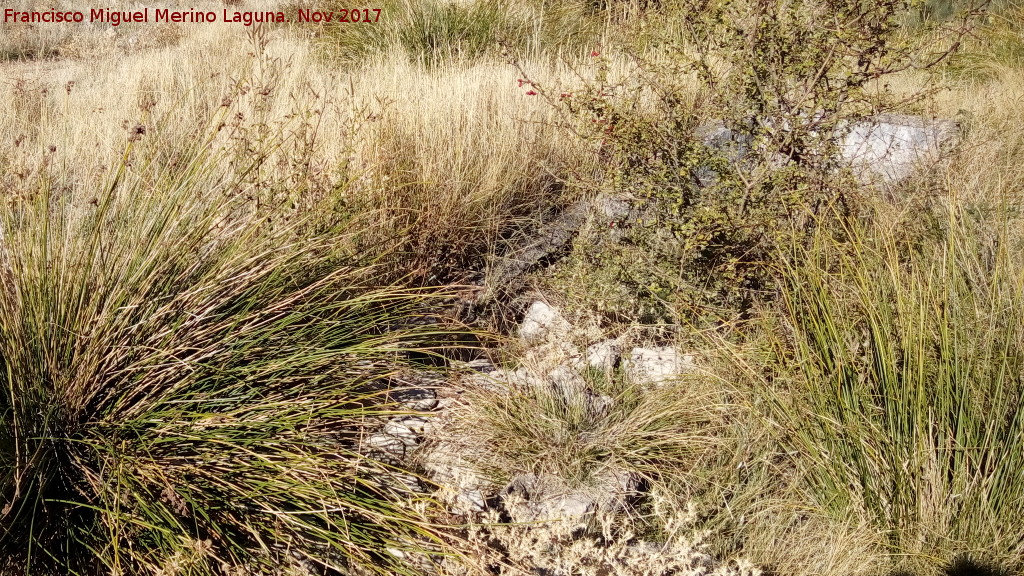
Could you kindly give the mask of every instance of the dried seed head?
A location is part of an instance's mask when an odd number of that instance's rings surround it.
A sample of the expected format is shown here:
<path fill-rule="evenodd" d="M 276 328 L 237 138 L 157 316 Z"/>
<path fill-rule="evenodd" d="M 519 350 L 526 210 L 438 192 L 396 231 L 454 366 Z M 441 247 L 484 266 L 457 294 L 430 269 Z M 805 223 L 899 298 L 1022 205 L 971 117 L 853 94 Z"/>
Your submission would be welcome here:
<path fill-rule="evenodd" d="M 137 124 L 129 130 L 129 141 L 133 142 L 139 140 L 146 133 L 146 129 L 144 125 L 140 124 Z"/>

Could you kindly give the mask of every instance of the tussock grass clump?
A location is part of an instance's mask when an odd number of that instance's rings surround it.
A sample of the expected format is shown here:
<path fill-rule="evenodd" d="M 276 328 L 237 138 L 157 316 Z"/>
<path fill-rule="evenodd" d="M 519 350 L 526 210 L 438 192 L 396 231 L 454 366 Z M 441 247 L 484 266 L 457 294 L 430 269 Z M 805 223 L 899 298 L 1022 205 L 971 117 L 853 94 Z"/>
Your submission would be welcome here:
<path fill-rule="evenodd" d="M 975 34 L 968 43 L 966 49 L 950 62 L 949 69 L 954 75 L 968 79 L 979 80 L 991 79 L 999 76 L 1007 70 L 1020 70 L 1024 63 L 1024 6 L 1017 2 L 1009 2 L 1004 5 L 992 8 L 986 15 Z"/>
<path fill-rule="evenodd" d="M 380 4 L 380 18 L 372 24 L 329 26 L 321 29 L 319 46 L 331 57 L 352 64 L 394 54 L 430 66 L 505 56 L 551 62 L 563 58 L 575 60 L 608 43 L 623 44 L 646 47 L 656 39 L 650 28 L 661 29 L 668 22 L 658 22 L 672 12 L 658 2 L 636 1 L 597 2 L 590 0 L 555 1 L 539 0 L 516 4 L 503 3 L 492 0 L 388 0 Z M 335 10 L 350 8 L 345 3 L 335 3 Z"/>
<path fill-rule="evenodd" d="M 609 375 L 591 370 L 585 379 L 515 388 L 510 394 L 473 390 L 467 407 L 452 426 L 472 440 L 472 453 L 484 476 L 500 484 L 521 473 L 547 474 L 559 477 L 576 486 L 586 486 L 608 471 L 631 473 L 646 482 L 666 485 L 705 462 L 719 442 L 716 433 L 722 429 L 726 405 L 713 388 L 700 386 L 699 378 L 653 387 L 632 382 L 621 373 Z"/>
<path fill-rule="evenodd" d="M 378 214 L 382 224 L 367 232 L 373 242 L 401 241 L 395 248 L 407 256 L 407 269 L 418 278 L 432 282 L 449 281 L 477 266 L 488 253 L 501 250 L 503 241 L 533 226 L 539 215 L 558 209 L 569 201 L 562 181 L 568 171 L 590 165 L 579 143 L 560 133 L 550 112 L 517 88 L 513 67 L 481 63 L 473 66 L 439 66 L 429 71 L 400 61 L 367 67 L 367 82 L 356 90 L 395 95 L 381 115 L 366 127 L 357 148 L 370 184 L 359 194 L 348 195 L 355 211 Z"/>
<path fill-rule="evenodd" d="M 427 522 L 429 504 L 389 485 L 390 469 L 359 454 L 360 433 L 370 419 L 388 410 L 379 397 L 406 349 L 421 347 L 429 336 L 422 329 L 402 328 L 425 296 L 377 286 L 364 262 L 347 252 L 346 235 L 336 228 L 314 236 L 304 224 L 317 213 L 287 215 L 274 206 L 257 207 L 232 191 L 238 182 L 218 177 L 218 159 L 196 156 L 175 170 L 129 146 L 124 161 L 96 197 L 52 186 L 51 169 L 41 168 L 22 198 L 0 206 L 0 519 L 0 570 L 28 574 L 274 574 L 289 568 L 348 570 L 352 565 L 387 574 L 410 571 L 387 547 L 408 550 L 435 533 Z"/>
<path fill-rule="evenodd" d="M 523 44 L 527 30 L 527 22 L 514 16 L 505 5 L 489 0 L 475 0 L 471 2 L 422 2 L 411 0 L 389 0 L 381 5 L 380 19 L 372 24 L 353 26 L 336 26 L 326 32 L 323 47 L 334 55 L 353 64 L 377 54 L 385 54 L 396 50 L 412 60 L 419 60 L 428 65 L 461 60 L 472 60 L 488 54 L 498 54 L 498 40 L 517 46 Z M 347 8 L 342 2 L 337 8 Z"/>
<path fill-rule="evenodd" d="M 974 211 L 955 206 L 940 211 L 931 236 L 908 243 L 885 226 L 849 229 L 852 242 L 839 244 L 824 235 L 783 263 L 783 325 L 770 336 L 777 368 L 761 391 L 773 405 L 772 417 L 795 455 L 817 503 L 839 515 L 855 514 L 870 518 L 896 551 L 949 558 L 960 549 L 986 551 L 1011 561 L 1021 557 L 1024 480 L 1021 458 L 1024 429 L 1022 410 L 1024 339 L 1020 330 L 1024 288 L 1020 271 L 1020 246 L 1008 232 L 1013 227 L 996 211 Z"/>

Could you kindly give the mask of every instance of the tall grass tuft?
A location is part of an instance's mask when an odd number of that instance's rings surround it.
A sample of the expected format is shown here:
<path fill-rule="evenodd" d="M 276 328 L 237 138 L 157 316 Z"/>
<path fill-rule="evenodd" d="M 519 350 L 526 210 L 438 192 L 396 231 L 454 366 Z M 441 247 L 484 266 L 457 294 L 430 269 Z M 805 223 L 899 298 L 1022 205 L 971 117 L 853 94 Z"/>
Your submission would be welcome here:
<path fill-rule="evenodd" d="M 822 235 L 810 248 L 800 249 L 783 266 L 784 331 L 775 333 L 776 357 L 796 370 L 776 370 L 765 392 L 777 410 L 771 418 L 782 428 L 820 505 L 842 515 L 858 509 L 888 535 L 889 544 L 901 552 L 934 554 L 939 551 L 984 550 L 1012 557 L 1024 550 L 1024 398 L 1024 277 L 1019 269 L 1020 253 L 1004 217 L 978 219 L 978 211 L 952 206 L 934 224 L 932 240 L 905 243 L 890 229 L 880 226 L 850 228 L 851 243 L 840 244 Z"/>
<path fill-rule="evenodd" d="M 634 382 L 621 373 L 604 374 L 592 369 L 585 378 L 561 384 L 547 383 L 518 387 L 509 393 L 473 389 L 469 406 L 452 426 L 463 438 L 472 438 L 464 454 L 485 477 L 497 484 L 508 482 L 515 474 L 528 473 L 558 476 L 574 486 L 587 486 L 609 471 L 629 473 L 651 485 L 665 486 L 680 479 L 690 480 L 693 472 L 709 461 L 722 443 L 717 434 L 722 430 L 728 406 L 721 392 L 712 389 L 700 376 L 654 388 Z"/>
<path fill-rule="evenodd" d="M 635 1 L 595 2 L 591 0 L 552 1 L 548 0 L 533 0 L 515 5 L 491 0 L 447 1 L 386 0 L 380 3 L 380 19 L 373 12 L 373 24 L 326 26 L 322 29 L 320 46 L 329 55 L 351 64 L 357 64 L 382 54 L 396 53 L 429 66 L 458 62 L 465 63 L 488 57 L 509 57 L 554 62 L 562 59 L 575 60 L 611 41 L 617 44 L 642 46 L 652 40 L 651 29 L 659 29 L 669 23 L 651 24 L 667 17 L 668 11 L 655 6 L 655 2 Z M 351 8 L 343 2 L 334 2 L 335 10 Z"/>
<path fill-rule="evenodd" d="M 414 570 L 387 548 L 409 551 L 439 540 L 429 521 L 430 503 L 391 486 L 392 470 L 358 453 L 361 432 L 372 419 L 390 410 L 379 398 L 406 350 L 423 346 L 430 335 L 408 321 L 427 296 L 375 285 L 370 269 L 347 251 L 346 235 L 333 226 L 323 235 L 309 235 L 311 217 L 262 205 L 236 192 L 237 179 L 215 169 L 220 159 L 196 155 L 169 168 L 157 152 L 147 157 L 130 142 L 123 162 L 94 198 L 58 185 L 44 164 L 18 199 L 0 206 L 0 571 L 6 574 L 272 574 L 292 566 L 307 570 L 346 571 L 357 565 L 377 573 L 408 573 Z"/>
<path fill-rule="evenodd" d="M 324 48 L 344 61 L 358 63 L 373 55 L 398 50 L 410 59 L 433 65 L 455 61 L 476 59 L 487 54 L 498 54 L 499 42 L 518 47 L 524 45 L 528 30 L 528 22 L 515 16 L 506 6 L 492 0 L 475 0 L 471 2 L 419 2 L 412 0 L 389 0 L 382 3 L 379 22 L 354 26 L 337 26 L 325 31 Z M 341 2 L 337 8 L 347 8 Z"/>
<path fill-rule="evenodd" d="M 951 60 L 947 69 L 956 77 L 971 80 L 990 80 L 1003 75 L 1008 71 L 1021 69 L 1024 65 L 1024 6 L 1020 2 L 997 3 L 985 16 L 984 20 L 961 53 Z"/>

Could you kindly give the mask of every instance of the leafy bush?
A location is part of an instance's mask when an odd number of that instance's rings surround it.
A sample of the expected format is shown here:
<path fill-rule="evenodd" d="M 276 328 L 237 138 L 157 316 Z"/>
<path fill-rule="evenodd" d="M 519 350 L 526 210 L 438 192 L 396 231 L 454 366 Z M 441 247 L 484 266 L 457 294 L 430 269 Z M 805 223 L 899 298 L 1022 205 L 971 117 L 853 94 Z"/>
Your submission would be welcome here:
<path fill-rule="evenodd" d="M 579 183 L 586 187 L 632 198 L 641 203 L 640 217 L 624 223 L 623 245 L 635 247 L 636 259 L 656 260 L 655 272 L 628 280 L 634 286 L 655 286 L 652 295 L 670 309 L 663 316 L 730 318 L 745 315 L 762 294 L 771 292 L 770 258 L 772 251 L 833 218 L 843 219 L 855 213 L 858 184 L 839 162 L 838 144 L 849 125 L 870 115 L 908 105 L 906 98 L 899 102 L 880 85 L 887 76 L 909 68 L 926 68 L 949 53 L 918 53 L 903 33 L 903 19 L 910 5 L 902 0 L 854 0 L 830 3 L 766 0 L 720 0 L 676 5 L 679 21 L 665 38 L 661 56 L 635 55 L 635 73 L 624 79 L 611 78 L 604 56 L 595 51 L 594 79 L 571 93 L 533 85 L 551 104 L 564 111 L 574 130 L 592 144 L 608 167 L 599 179 Z"/>

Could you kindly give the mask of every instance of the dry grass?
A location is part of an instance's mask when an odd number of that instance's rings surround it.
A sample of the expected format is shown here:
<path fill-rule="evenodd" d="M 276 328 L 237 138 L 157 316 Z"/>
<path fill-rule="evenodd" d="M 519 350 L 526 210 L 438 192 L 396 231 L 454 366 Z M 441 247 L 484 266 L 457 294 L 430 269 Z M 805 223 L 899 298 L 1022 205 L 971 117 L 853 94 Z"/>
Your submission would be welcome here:
<path fill-rule="evenodd" d="M 0 63 L 8 61 L 23 61 L 56 60 L 70 58 L 80 59 L 123 58 L 156 48 L 173 45 L 188 31 L 186 27 L 163 23 L 128 23 L 114 27 L 100 23 L 29 23 L 0 21 Z M 79 3 L 64 1 L 45 3 L 34 0 L 18 0 L 4 7 L 19 11 L 47 11 L 51 9 L 59 11 L 77 10 L 86 12 L 86 20 L 90 8 L 100 8 L 96 6 L 85 7 Z M 102 6 L 114 10 L 136 10 L 139 6 L 130 2 L 117 0 Z"/>
<path fill-rule="evenodd" d="M 413 539 L 431 532 L 418 507 L 381 483 L 388 468 L 359 454 L 359 433 L 369 420 L 387 410 L 376 397 L 413 338 L 395 332 L 421 302 L 420 296 L 372 288 L 383 281 L 356 251 L 339 218 L 324 203 L 290 204 L 274 180 L 260 174 L 261 149 L 233 153 L 229 145 L 270 146 L 291 144 L 286 135 L 228 140 L 216 147 L 216 126 L 196 134 L 196 142 L 168 151 L 161 140 L 167 120 L 129 130 L 120 160 L 94 182 L 79 183 L 51 149 L 17 179 L 0 209 L 0 318 L 0 353 L 4 365 L 0 415 L 0 493 L 3 497 L 0 570 L 28 574 L 217 574 L 273 571 L 286 564 L 361 565 L 385 574 L 404 571 L 399 558 L 380 555 L 383 546 L 415 546 Z M 304 181 L 300 165 L 280 179 Z"/>
<path fill-rule="evenodd" d="M 658 388 L 651 388 L 632 382 L 622 374 L 607 375 L 591 372 L 582 377 L 549 377 L 536 384 L 499 383 L 512 389 L 507 393 L 476 389 L 468 392 L 468 408 L 456 417 L 450 431 L 457 436 L 472 440 L 465 453 L 485 477 L 501 482 L 523 473 L 556 475 L 574 486 L 585 486 L 607 471 L 626 472 L 653 484 L 665 484 L 681 479 L 707 463 L 708 455 L 720 442 L 719 434 L 729 411 L 720 388 L 698 376 Z"/>
<path fill-rule="evenodd" d="M 586 164 L 578 142 L 556 129 L 550 111 L 537 99 L 526 95 L 512 66 L 495 62 L 453 65 L 428 70 L 400 59 L 380 61 L 357 71 L 337 72 L 313 56 L 304 41 L 281 29 L 261 33 L 236 26 L 205 24 L 183 28 L 179 44 L 141 51 L 128 58 L 69 62 L 58 67 L 8 64 L 13 80 L 2 86 L 0 140 L 15 144 L 2 160 L 7 169 L 0 185 L 10 190 L 45 155 L 63 167 L 68 187 L 92 186 L 121 155 L 130 128 L 152 125 L 161 118 L 175 118 L 159 133 L 148 132 L 143 138 L 167 149 L 169 158 L 209 126 L 225 124 L 212 144 L 230 156 L 255 153 L 270 134 L 294 134 L 290 146 L 261 150 L 260 179 L 279 180 L 279 193 L 292 195 L 296 202 L 309 202 L 339 187 L 345 187 L 344 210 L 361 212 L 372 218 L 365 230 L 366 249 L 388 248 L 406 253 L 405 269 L 420 282 L 445 280 L 491 249 L 514 229 L 516 222 L 562 204 L 561 183 L 569 167 L 579 169 Z M 567 73 L 547 66 L 542 73 L 549 76 Z M 296 165 L 302 165 L 303 181 L 294 181 Z"/>
<path fill-rule="evenodd" d="M 421 64 L 400 49 L 367 53 L 342 69 L 313 49 L 302 29 L 250 29 L 224 24 L 119 27 L 3 26 L 0 36 L 0 158 L 0 193 L 9 203 L 31 199 L 31 182 L 40 182 L 75 215 L 86 214 L 119 165 L 141 195 L 157 195 L 166 182 L 152 174 L 180 169 L 206 147 L 214 161 L 196 169 L 197 178 L 251 215 L 268 206 L 280 207 L 271 218 L 281 230 L 303 222 L 290 241 L 344 222 L 350 227 L 331 250 L 374 261 L 377 281 L 428 284 L 466 280 L 487 254 L 581 192 L 565 183 L 615 185 L 588 144 L 557 125 L 563 120 L 546 99 L 584 76 L 627 76 L 632 64 L 610 46 L 601 46 L 602 58 L 566 64 L 545 51 L 536 38 L 557 35 L 543 23 L 525 33 L 523 69 L 545 89 L 532 96 L 520 70 L 487 50 L 473 58 L 440 58 Z M 642 391 L 597 376 L 590 384 L 617 401 L 609 414 L 588 414 L 571 398 L 527 390 L 514 397 L 479 394 L 453 428 L 475 438 L 481 469 L 497 484 L 518 472 L 558 473 L 583 484 L 599 463 L 611 463 L 663 484 L 650 524 L 620 525 L 605 538 L 579 539 L 512 526 L 478 533 L 481 558 L 515 564 L 527 563 L 566 573 L 640 574 L 688 568 L 693 536 L 676 521 L 696 502 L 703 522 L 723 532 L 706 538 L 708 551 L 739 555 L 784 574 L 835 576 L 873 574 L 891 565 L 880 530 L 862 510 L 843 517 L 809 504 L 794 466 L 782 464 L 768 426 L 720 411 L 726 376 L 672 389 Z M 1019 130 L 1019 111 L 1024 103 L 1024 73 L 1012 58 L 983 63 L 984 74 L 960 74 L 925 105 L 925 113 L 960 119 L 966 134 L 957 156 L 899 189 L 893 213 L 875 224 L 899 230 L 923 203 L 937 199 L 971 210 L 1015 206 L 1024 183 L 1024 133 Z M 582 56 L 610 38 L 598 20 L 581 20 L 566 30 L 564 55 Z M 666 541 L 657 555 L 637 546 L 655 523 Z M 552 21 L 573 20 L 583 3 L 548 10 Z M 907 75 L 894 81 L 893 90 L 909 92 L 923 85 L 921 76 Z M 218 230 L 239 213 L 225 213 L 205 223 Z M 584 268 L 570 279 L 574 286 L 598 279 Z M 500 559 L 484 544 L 496 538 L 509 553 Z M 545 539 L 564 542 L 561 548 L 545 548 Z M 132 163 L 150 157 L 148 172 Z M 589 437 L 583 448 L 568 439 Z M 665 486 L 681 489 L 671 499 Z M 686 346 L 701 338 L 685 335 Z M 737 459 L 751 472 L 737 471 Z"/>

